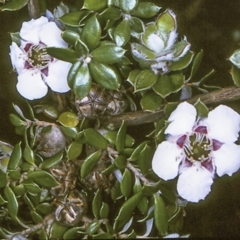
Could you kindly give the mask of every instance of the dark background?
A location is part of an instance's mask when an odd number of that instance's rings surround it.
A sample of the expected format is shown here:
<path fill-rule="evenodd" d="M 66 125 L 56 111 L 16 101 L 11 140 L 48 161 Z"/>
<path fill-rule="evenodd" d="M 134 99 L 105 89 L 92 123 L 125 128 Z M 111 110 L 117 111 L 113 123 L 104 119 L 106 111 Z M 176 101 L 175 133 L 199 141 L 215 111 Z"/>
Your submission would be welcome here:
<path fill-rule="evenodd" d="M 211 79 L 211 83 L 216 83 L 223 87 L 233 85 L 230 73 L 231 65 L 227 58 L 239 47 L 240 39 L 240 1 L 236 0 L 158 0 L 157 3 L 165 9 L 170 8 L 176 13 L 177 17 L 179 36 L 186 35 L 188 40 L 192 45 L 192 51 L 197 52 L 203 49 L 204 53 L 204 58 L 201 67 L 201 72 L 202 76 L 214 68 L 217 72 Z M 195 204 L 188 204 L 186 208 L 186 217 L 182 234 L 191 233 L 191 237 L 196 237 L 235 238 L 240 237 L 240 173 L 236 173 L 231 177 L 225 176 L 221 178 L 216 178 L 211 194 L 205 200 Z M 9 46 L 11 42 L 8 32 L 15 32 L 19 30 L 23 21 L 28 19 L 27 7 L 17 12 L 4 12 L 0 13 L 0 140 L 14 144 L 18 141 L 18 137 L 14 133 L 14 129 L 8 119 L 9 114 L 13 112 L 12 103 L 20 105 L 24 105 L 24 99 L 18 95 L 15 88 L 16 82 L 16 75 L 10 71 L 12 70 L 9 55 Z M 230 104 L 235 108 L 239 109 L 239 100 Z"/>

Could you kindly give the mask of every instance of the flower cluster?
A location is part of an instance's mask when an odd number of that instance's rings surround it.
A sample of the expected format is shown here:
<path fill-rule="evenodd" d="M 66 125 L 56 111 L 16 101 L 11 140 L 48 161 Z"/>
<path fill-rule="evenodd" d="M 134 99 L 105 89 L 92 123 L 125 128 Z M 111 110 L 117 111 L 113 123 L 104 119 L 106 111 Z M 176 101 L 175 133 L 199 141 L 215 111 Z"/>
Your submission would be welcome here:
<path fill-rule="evenodd" d="M 238 170 L 240 166 L 240 146 L 234 143 L 238 138 L 238 133 L 240 129 L 240 115 L 229 107 L 221 105 L 209 112 L 207 118 L 201 118 L 197 116 L 197 112 L 194 106 L 184 101 L 172 112 L 168 120 L 169 124 L 164 133 L 168 135 L 167 140 L 159 144 L 153 158 L 152 165 L 153 171 L 161 178 L 165 180 L 173 179 L 178 176 L 177 186 L 177 190 L 180 196 L 188 201 L 195 202 L 205 198 L 211 190 L 215 173 L 220 177 L 226 174 L 230 176 Z"/>
<path fill-rule="evenodd" d="M 10 56 L 13 67 L 15 68 L 18 74 L 17 90 L 24 98 L 31 100 L 41 98 L 47 94 L 49 86 L 53 91 L 63 93 L 69 91 L 70 89 L 67 83 L 67 75 L 72 63 L 65 62 L 51 57 L 47 52 L 46 47 L 67 47 L 67 43 L 61 39 L 61 31 L 54 22 L 50 22 L 47 18 L 43 16 L 37 19 L 33 19 L 27 22 L 23 22 L 21 29 L 19 33 L 20 39 L 20 44 L 19 46 L 13 41 L 10 47 Z"/>

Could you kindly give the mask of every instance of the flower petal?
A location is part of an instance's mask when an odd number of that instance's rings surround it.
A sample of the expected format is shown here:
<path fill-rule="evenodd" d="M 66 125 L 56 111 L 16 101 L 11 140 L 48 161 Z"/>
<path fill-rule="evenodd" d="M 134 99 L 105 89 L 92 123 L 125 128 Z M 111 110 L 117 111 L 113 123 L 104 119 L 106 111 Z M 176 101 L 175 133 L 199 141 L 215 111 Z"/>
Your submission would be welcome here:
<path fill-rule="evenodd" d="M 25 71 L 21 73 L 18 77 L 18 82 L 16 86 L 18 91 L 21 95 L 27 99 L 32 100 L 41 98 L 47 94 L 48 88 L 42 79 L 41 74 L 40 72 L 37 72 L 33 70 L 25 70 Z"/>
<path fill-rule="evenodd" d="M 205 122 L 207 124 L 208 128 L 208 136 L 213 139 L 215 139 L 221 142 L 226 143 L 231 143 L 235 142 L 238 138 L 238 133 L 240 129 L 240 115 L 229 107 L 228 107 L 224 105 L 220 105 L 213 110 L 209 112 L 208 117 Z"/>
<path fill-rule="evenodd" d="M 12 42 L 12 45 L 10 45 L 10 55 L 9 53 L 11 60 L 12 66 L 17 69 L 18 75 L 24 68 L 24 64 L 25 62 L 23 58 L 24 53 L 23 52 L 18 46 L 15 42 Z"/>
<path fill-rule="evenodd" d="M 183 155 L 182 149 L 178 147 L 175 143 L 167 142 L 169 141 L 165 141 L 158 145 L 158 146 L 152 160 L 152 168 L 155 173 L 161 178 L 165 180 L 167 180 L 175 178 L 178 174 L 178 170 L 180 162 L 182 161 Z"/>
<path fill-rule="evenodd" d="M 165 131 L 165 134 L 176 135 L 180 135 L 188 133 L 191 133 L 195 122 L 197 113 L 195 107 L 192 105 L 186 102 L 182 102 L 184 103 L 179 104 L 177 108 L 172 112 L 168 120 L 170 122 L 171 122 L 168 126 Z"/>
<path fill-rule="evenodd" d="M 220 177 L 224 175 L 224 174 L 228 174 L 230 176 L 237 171 L 240 167 L 240 146 L 239 146 L 235 144 L 223 144 L 217 151 L 213 151 L 212 153 L 214 158 L 214 162 L 216 167 L 216 171 L 217 173 Z"/>
<path fill-rule="evenodd" d="M 41 17 L 37 19 L 33 19 L 27 22 L 23 22 L 22 27 L 20 31 L 20 37 L 25 40 L 32 43 L 37 44 L 38 44 L 40 40 L 39 36 L 39 32 L 43 25 L 44 25 L 49 22 L 47 18 L 42 16 L 43 17 Z M 48 33 L 48 35 L 52 35 L 50 34 Z"/>
<path fill-rule="evenodd" d="M 188 201 L 193 202 L 197 202 L 202 199 L 206 199 L 205 198 L 211 190 L 211 186 L 213 182 L 212 175 L 209 171 L 201 167 L 193 166 L 184 170 L 179 176 L 177 184 L 177 190 L 180 196 Z"/>
<path fill-rule="evenodd" d="M 63 93 L 69 91 L 70 89 L 67 82 L 67 78 L 68 72 L 72 64 L 70 63 L 58 60 L 56 60 L 56 61 L 49 64 L 49 68 L 48 75 L 45 79 L 45 80 L 50 88 L 54 91 L 56 92 Z"/>
<path fill-rule="evenodd" d="M 43 25 L 39 33 L 40 41 L 47 45 L 49 47 L 65 47 L 65 48 L 69 45 L 62 39 L 61 34 L 62 32 L 57 26 L 54 22 L 48 22 L 47 24 Z"/>

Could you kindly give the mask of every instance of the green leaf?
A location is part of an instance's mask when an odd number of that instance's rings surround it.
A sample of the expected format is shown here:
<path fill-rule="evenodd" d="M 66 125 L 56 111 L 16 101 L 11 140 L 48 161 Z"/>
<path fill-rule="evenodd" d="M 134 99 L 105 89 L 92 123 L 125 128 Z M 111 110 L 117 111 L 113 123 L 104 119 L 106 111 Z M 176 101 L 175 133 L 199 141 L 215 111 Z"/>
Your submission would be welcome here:
<path fill-rule="evenodd" d="M 78 57 L 74 51 L 70 49 L 64 48 L 53 47 L 49 47 L 47 48 L 46 49 L 48 54 L 55 58 L 59 59 L 60 60 L 72 63 L 76 63 L 74 62 L 78 61 Z"/>
<path fill-rule="evenodd" d="M 174 73 L 167 75 L 160 75 L 157 81 L 153 87 L 153 90 L 163 98 L 164 98 L 172 93 L 178 92 L 182 87 L 184 84 L 185 77 L 184 76 L 182 73 Z"/>
<path fill-rule="evenodd" d="M 74 139 L 77 135 L 77 130 L 76 128 L 72 128 L 61 126 L 60 127 L 60 128 L 63 134 L 68 137 Z"/>
<path fill-rule="evenodd" d="M 58 185 L 59 184 L 53 176 L 49 173 L 43 170 L 37 170 L 33 172 L 29 172 L 27 176 L 28 176 L 28 179 L 32 180 L 38 184 L 39 186 L 46 187 L 54 187 Z"/>
<path fill-rule="evenodd" d="M 107 6 L 107 4 L 108 0 L 103 0 L 99 1 L 93 0 L 84 0 L 83 9 L 89 9 L 87 10 L 97 11 Z"/>
<path fill-rule="evenodd" d="M 61 123 L 63 126 L 68 127 L 70 128 L 75 127 L 78 125 L 79 121 L 78 117 L 77 116 L 74 112 L 67 111 L 62 113 L 61 114 L 57 120 L 57 122 Z"/>
<path fill-rule="evenodd" d="M 19 142 L 19 143 L 15 145 L 9 160 L 8 166 L 8 170 L 14 170 L 18 167 L 22 157 L 21 142 Z"/>
<path fill-rule="evenodd" d="M 155 225 L 161 235 L 163 236 L 167 234 L 168 226 L 168 219 L 167 212 L 164 201 L 163 201 L 162 197 L 157 194 L 154 194 L 154 207 L 155 205 L 154 211 L 154 215 Z"/>
<path fill-rule="evenodd" d="M 96 220 L 94 221 L 87 227 L 86 232 L 91 235 L 97 232 L 98 232 L 99 229 L 101 224 L 100 221 Z"/>
<path fill-rule="evenodd" d="M 108 217 L 109 211 L 109 205 L 103 202 L 100 210 L 100 218 L 105 219 Z"/>
<path fill-rule="evenodd" d="M 17 127 L 22 126 L 24 126 L 24 121 L 23 121 L 16 115 L 12 113 L 10 113 L 9 118 L 9 119 L 13 126 Z"/>
<path fill-rule="evenodd" d="M 62 32 L 61 37 L 62 35 L 63 40 L 70 44 L 74 46 L 77 40 L 80 39 L 80 35 L 76 32 L 71 30 L 66 30 Z"/>
<path fill-rule="evenodd" d="M 161 13 L 156 21 L 156 25 L 159 32 L 164 32 L 169 33 L 174 30 L 176 29 L 176 18 L 173 12 L 169 10 L 164 11 L 166 12 Z"/>
<path fill-rule="evenodd" d="M 104 240 L 108 239 L 112 239 L 112 234 L 111 234 L 107 232 L 102 232 L 104 233 L 95 234 L 97 235 L 92 235 L 92 238 L 95 239 L 104 239 Z"/>
<path fill-rule="evenodd" d="M 195 109 L 196 107 L 197 112 L 197 116 L 198 116 L 202 118 L 204 118 L 208 116 L 208 113 L 209 111 L 206 105 L 199 99 L 198 100 L 194 105 Z"/>
<path fill-rule="evenodd" d="M 138 3 L 138 0 L 119 0 L 119 7 L 124 11 L 128 13 L 134 9 Z"/>
<path fill-rule="evenodd" d="M 101 189 L 98 189 L 97 192 L 96 192 L 92 202 L 92 207 L 93 215 L 96 217 L 94 218 L 99 218 L 100 211 L 102 202 L 102 196 Z"/>
<path fill-rule="evenodd" d="M 100 150 L 97 151 L 89 155 L 84 161 L 82 165 L 80 171 L 80 175 L 82 179 L 83 177 L 83 179 L 90 173 L 97 163 L 102 155 L 102 151 Z"/>
<path fill-rule="evenodd" d="M 140 153 L 139 156 L 139 167 L 141 171 L 142 174 L 146 174 L 151 167 L 151 160 L 153 156 L 153 153 L 152 148 L 147 145 L 146 144 Z"/>
<path fill-rule="evenodd" d="M 107 64 L 113 64 L 119 62 L 123 56 L 126 51 L 122 48 L 114 45 L 105 45 L 101 46 L 92 51 L 91 55 L 93 59 L 94 60 L 100 63 Z"/>
<path fill-rule="evenodd" d="M 42 215 L 39 215 L 36 211 L 32 210 L 31 209 L 30 214 L 32 218 L 35 223 L 41 223 L 43 220 L 44 219 L 40 216 Z"/>
<path fill-rule="evenodd" d="M 33 151 L 30 147 L 29 145 L 26 145 L 23 151 L 23 156 L 26 161 L 31 164 L 34 164 L 35 160 L 35 155 Z"/>
<path fill-rule="evenodd" d="M 69 146 L 67 150 L 67 159 L 69 160 L 73 160 L 75 159 L 81 154 L 82 150 L 82 144 L 76 142 L 72 142 Z"/>
<path fill-rule="evenodd" d="M 41 189 L 38 185 L 32 182 L 33 183 L 25 183 L 23 184 L 24 186 L 28 193 L 29 192 L 31 194 L 37 194 L 41 193 L 42 190 Z"/>
<path fill-rule="evenodd" d="M 65 14 L 59 18 L 60 21 L 66 25 L 73 27 L 78 27 L 79 25 L 80 20 L 86 18 L 84 17 L 88 16 L 89 12 L 88 10 L 83 10 L 79 11 L 72 12 Z"/>
<path fill-rule="evenodd" d="M 91 145 L 96 148 L 101 149 L 106 149 L 108 145 L 108 143 L 107 141 L 99 132 L 92 128 L 88 128 L 84 130 L 84 135 L 86 140 L 86 144 L 87 143 Z"/>
<path fill-rule="evenodd" d="M 128 77 L 126 81 L 128 81 L 134 88 L 135 84 L 137 75 L 142 71 L 138 69 L 135 69 L 130 72 Z"/>
<path fill-rule="evenodd" d="M 130 31 L 131 33 L 130 23 L 128 19 L 121 21 L 116 28 L 114 32 L 114 39 L 116 43 L 116 45 L 120 47 L 126 45 L 130 38 Z"/>
<path fill-rule="evenodd" d="M 233 54 L 231 55 L 229 59 L 233 65 L 234 65 L 238 68 L 240 68 L 240 49 L 236 49 L 238 50 L 235 50 Z"/>
<path fill-rule="evenodd" d="M 87 96 L 91 88 L 92 79 L 89 70 L 88 65 L 87 63 L 83 63 L 79 68 L 76 73 L 75 76 L 74 82 L 72 87 L 75 94 L 80 100 Z"/>
<path fill-rule="evenodd" d="M 73 227 L 69 229 L 64 233 L 63 238 L 65 240 L 76 239 L 80 239 L 81 234 L 82 234 L 81 232 L 83 231 L 82 227 Z"/>
<path fill-rule="evenodd" d="M 11 37 L 12 42 L 15 42 L 19 47 L 21 44 L 21 40 L 19 32 L 14 32 L 16 33 L 9 33 Z"/>
<path fill-rule="evenodd" d="M 7 182 L 8 178 L 7 180 L 7 174 L 0 169 L 0 188 L 5 187 L 8 181 Z"/>
<path fill-rule="evenodd" d="M 149 2 L 139 2 L 134 9 L 133 14 L 133 15 L 138 17 L 141 18 L 150 18 L 154 16 L 158 13 L 161 8 L 162 7 L 160 7 L 153 3 Z"/>
<path fill-rule="evenodd" d="M 86 21 L 84 26 L 82 30 L 81 37 L 82 41 L 87 45 L 90 51 L 92 51 L 98 44 L 100 40 L 102 31 L 101 28 L 100 24 L 96 16 L 95 15 L 91 17 Z"/>
<path fill-rule="evenodd" d="M 188 51 L 186 54 L 177 61 L 171 63 L 170 67 L 169 67 L 171 71 L 174 71 L 181 70 L 187 67 L 192 62 L 194 55 L 195 54 L 191 51 Z"/>
<path fill-rule="evenodd" d="M 49 158 L 44 160 L 40 165 L 39 167 L 42 169 L 48 169 L 52 167 L 61 162 L 63 157 L 63 153 L 61 152 L 58 153 Z"/>
<path fill-rule="evenodd" d="M 82 39 L 78 39 L 75 43 L 75 51 L 77 55 L 78 55 L 82 62 L 83 59 L 85 63 L 86 61 L 86 63 L 91 60 L 89 56 L 89 50 L 86 44 L 82 41 L 80 40 Z"/>
<path fill-rule="evenodd" d="M 142 33 L 144 30 L 144 23 L 139 18 L 135 17 L 131 17 L 130 20 L 130 22 L 131 30 L 137 33 Z"/>
<path fill-rule="evenodd" d="M 196 54 L 193 60 L 192 66 L 191 68 L 191 72 L 189 77 L 188 80 L 189 82 L 192 78 L 193 79 L 197 72 L 199 68 L 203 58 L 203 52 L 202 50 Z"/>
<path fill-rule="evenodd" d="M 149 141 L 144 141 L 137 146 L 132 154 L 128 160 L 131 161 L 137 161 L 139 159 L 139 155 L 144 148 L 145 146 L 148 142 Z"/>
<path fill-rule="evenodd" d="M 240 69 L 233 65 L 230 72 L 232 76 L 233 81 L 236 86 L 240 87 Z"/>
<path fill-rule="evenodd" d="M 89 66 L 90 72 L 95 81 L 104 88 L 111 90 L 118 90 L 121 84 L 121 78 L 119 74 L 116 69 L 108 65 L 103 64 L 95 62 L 94 63 L 93 61 L 89 63 Z"/>
<path fill-rule="evenodd" d="M 114 160 L 115 165 L 118 169 L 123 170 L 126 168 L 127 162 L 127 158 L 123 155 L 118 155 Z"/>
<path fill-rule="evenodd" d="M 123 121 L 125 120 L 123 120 L 121 125 L 118 131 L 116 138 L 116 148 L 119 154 L 120 153 L 123 151 L 125 143 L 126 135 L 126 131 L 127 127 L 125 122 Z"/>
<path fill-rule="evenodd" d="M 70 88 L 73 89 L 76 75 L 78 72 L 80 68 L 83 63 L 82 61 L 78 61 L 74 63 L 69 70 L 67 77 L 67 81 Z"/>
<path fill-rule="evenodd" d="M 7 185 L 4 189 L 4 195 L 7 201 L 7 208 L 10 216 L 14 219 L 18 216 L 17 215 L 19 207 L 17 199 L 14 193 L 10 187 L 8 186 Z"/>
<path fill-rule="evenodd" d="M 131 171 L 126 168 L 124 172 L 122 180 L 120 184 L 121 191 L 123 195 L 123 197 L 124 195 L 126 199 L 127 198 L 131 195 L 133 184 L 133 177 Z"/>
<path fill-rule="evenodd" d="M 46 202 L 40 204 L 34 209 L 37 209 L 35 210 L 41 214 L 47 215 L 51 213 L 53 209 L 53 207 L 50 203 Z"/>
<path fill-rule="evenodd" d="M 135 92 L 136 92 L 148 89 L 152 87 L 156 82 L 158 80 L 158 76 L 154 74 L 151 70 L 147 69 L 144 70 L 143 70 L 136 76 L 135 83 Z"/>
<path fill-rule="evenodd" d="M 108 19 L 116 21 L 117 20 L 120 18 L 122 13 L 120 9 L 115 7 L 109 7 L 107 8 L 98 15 L 103 19 L 108 20 L 110 20 Z"/>
<path fill-rule="evenodd" d="M 4 5 L 1 5 L 0 9 L 0 13 L 2 11 L 16 11 L 22 8 L 27 4 L 28 0 L 11 0 L 7 1 Z"/>
<path fill-rule="evenodd" d="M 146 93 L 145 93 L 141 99 L 140 102 L 140 104 L 143 110 L 151 111 L 155 111 L 159 109 L 162 103 L 163 99 L 158 95 L 155 92 L 151 91 Z"/>

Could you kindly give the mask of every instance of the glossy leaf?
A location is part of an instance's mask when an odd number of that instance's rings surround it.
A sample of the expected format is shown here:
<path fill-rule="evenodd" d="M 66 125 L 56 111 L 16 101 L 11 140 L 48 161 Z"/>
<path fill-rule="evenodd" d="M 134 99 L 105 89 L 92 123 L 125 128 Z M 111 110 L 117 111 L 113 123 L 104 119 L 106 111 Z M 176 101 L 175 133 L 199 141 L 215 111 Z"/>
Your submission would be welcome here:
<path fill-rule="evenodd" d="M 238 49 L 236 50 L 235 50 L 231 56 L 230 55 L 229 61 L 238 68 L 240 68 L 240 50 Z"/>
<path fill-rule="evenodd" d="M 94 147 L 101 149 L 106 149 L 108 144 L 107 140 L 102 136 L 99 132 L 92 128 L 86 128 L 88 129 L 84 130 L 84 134 L 86 141 L 86 142 Z"/>
<path fill-rule="evenodd" d="M 7 183 L 7 174 L 0 169 L 0 188 L 5 187 Z"/>
<path fill-rule="evenodd" d="M 182 87 L 183 87 L 185 78 L 183 74 L 181 73 L 174 73 L 172 74 L 159 76 L 158 80 L 157 81 L 153 87 L 153 90 L 163 98 L 164 98 L 172 93 L 178 92 Z"/>
<path fill-rule="evenodd" d="M 18 167 L 22 157 L 21 142 L 19 142 L 19 143 L 15 145 L 9 160 L 8 166 L 8 170 L 14 170 Z"/>
<path fill-rule="evenodd" d="M 62 113 L 61 114 L 57 120 L 57 122 L 61 123 L 63 126 L 73 128 L 71 127 L 76 127 L 78 125 L 79 121 L 78 117 L 77 116 L 74 112 L 67 111 Z"/>
<path fill-rule="evenodd" d="M 158 76 L 154 74 L 151 70 L 147 69 L 144 70 L 143 70 L 136 76 L 135 83 L 135 92 L 136 92 L 148 89 L 152 87 L 156 82 L 158 80 Z"/>
<path fill-rule="evenodd" d="M 42 169 L 48 169 L 52 167 L 61 162 L 63 157 L 63 153 L 61 152 L 58 153 L 49 158 L 44 160 L 40 165 L 39 167 Z"/>
<path fill-rule="evenodd" d="M 202 50 L 196 54 L 193 60 L 192 67 L 191 66 L 191 71 L 190 75 L 188 79 L 190 80 L 193 79 L 197 72 L 199 68 L 203 58 L 203 52 Z"/>
<path fill-rule="evenodd" d="M 114 21 L 119 19 L 120 18 L 122 13 L 120 9 L 115 7 L 109 7 L 107 8 L 99 14 L 100 17 L 106 20 L 114 20 Z"/>
<path fill-rule="evenodd" d="M 107 6 L 107 2 L 109 1 L 105 0 L 97 1 L 95 0 L 84 0 L 83 9 L 89 9 L 87 10 L 97 11 Z"/>
<path fill-rule="evenodd" d="M 70 30 L 65 30 L 64 32 L 63 30 L 61 37 L 62 35 L 63 40 L 69 44 L 73 45 L 74 46 L 76 42 L 80 37 L 80 36 L 77 32 Z"/>
<path fill-rule="evenodd" d="M 125 120 L 123 120 L 121 125 L 118 131 L 116 138 L 116 148 L 119 153 L 122 151 L 123 151 L 125 143 L 126 136 L 126 132 L 127 128 L 126 123 L 123 121 Z"/>
<path fill-rule="evenodd" d="M 80 59 L 87 63 L 89 60 L 90 62 L 90 58 L 88 61 L 87 59 L 89 54 L 89 50 L 86 44 L 80 39 L 78 39 L 75 44 L 75 51 L 77 55 L 78 55 Z"/>
<path fill-rule="evenodd" d="M 15 42 L 19 47 L 21 44 L 21 40 L 19 32 L 14 32 L 16 33 L 9 33 L 11 37 L 12 42 Z"/>
<path fill-rule="evenodd" d="M 10 187 L 8 186 L 7 185 L 4 189 L 4 195 L 7 201 L 7 208 L 10 216 L 14 219 L 17 217 L 19 207 L 17 199 L 14 193 Z"/>
<path fill-rule="evenodd" d="M 74 63 L 69 70 L 67 77 L 67 81 L 70 88 L 73 89 L 76 75 L 80 68 L 83 63 L 82 61 L 78 61 Z"/>
<path fill-rule="evenodd" d="M 82 227 L 73 227 L 69 229 L 63 234 L 63 239 L 65 240 L 76 239 L 80 239 L 81 233 L 83 231 Z"/>
<path fill-rule="evenodd" d="M 79 25 L 80 20 L 85 17 L 88 13 L 88 12 L 86 9 L 85 11 L 81 10 L 81 11 L 70 12 L 70 13 L 65 14 L 59 18 L 60 21 L 65 24 L 72 27 L 78 27 Z"/>
<path fill-rule="evenodd" d="M 9 119 L 11 123 L 15 126 L 23 126 L 24 125 L 24 121 L 23 121 L 16 115 L 11 113 L 9 116 Z"/>
<path fill-rule="evenodd" d="M 135 83 L 137 75 L 142 71 L 138 69 L 135 69 L 130 72 L 128 77 L 127 80 L 134 88 L 135 84 Z"/>
<path fill-rule="evenodd" d="M 100 150 L 97 151 L 93 153 L 88 156 L 87 157 L 84 161 L 82 165 L 80 170 L 80 174 L 81 178 L 84 178 L 90 173 L 97 163 L 102 155 L 102 151 Z"/>
<path fill-rule="evenodd" d="M 22 8 L 27 4 L 28 0 L 10 0 L 5 3 L 6 4 L 1 5 L 0 10 L 1 11 L 16 11 Z"/>
<path fill-rule="evenodd" d="M 138 3 L 138 0 L 119 0 L 119 7 L 124 11 L 128 13 L 134 9 Z"/>
<path fill-rule="evenodd" d="M 151 111 L 155 111 L 159 109 L 162 103 L 163 99 L 158 95 L 155 92 L 151 91 L 146 93 L 145 93 L 141 99 L 140 102 L 141 108 L 144 110 Z"/>
<path fill-rule="evenodd" d="M 118 90 L 121 84 L 121 78 L 119 74 L 116 69 L 111 66 L 95 62 L 93 62 L 93 61 L 89 63 L 89 66 L 90 72 L 95 81 L 104 88 L 111 90 Z"/>
<path fill-rule="evenodd" d="M 34 164 L 35 160 L 35 155 L 33 151 L 30 147 L 29 145 L 26 145 L 23 151 L 23 156 L 26 161 L 31 164 Z"/>
<path fill-rule="evenodd" d="M 149 2 L 139 2 L 134 9 L 133 14 L 133 15 L 138 17 L 141 18 L 150 18 L 154 16 L 158 13 L 161 8 L 162 7 L 160 7 L 153 3 Z"/>
<path fill-rule="evenodd" d="M 130 21 L 131 30 L 137 33 L 142 33 L 144 30 L 144 25 L 143 21 L 136 17 L 132 17 L 131 16 Z"/>
<path fill-rule="evenodd" d="M 123 56 L 126 51 L 122 48 L 114 45 L 104 45 L 102 46 L 101 46 L 92 51 L 91 55 L 93 59 L 94 60 L 101 63 L 106 64 L 113 64 L 119 62 L 120 60 Z"/>
<path fill-rule="evenodd" d="M 32 210 L 31 212 L 30 210 L 30 214 L 32 218 L 35 223 L 41 223 L 43 221 L 43 217 L 42 219 L 41 215 L 39 215 L 36 211 Z"/>
<path fill-rule="evenodd" d="M 95 15 L 91 17 L 86 21 L 84 26 L 82 30 L 81 37 L 82 41 L 87 45 L 90 51 L 92 51 L 98 44 L 100 40 L 102 31 L 101 28 L 100 24 L 96 16 Z"/>
<path fill-rule="evenodd" d="M 28 176 L 28 179 L 32 180 L 38 184 L 39 186 L 46 187 L 54 187 L 58 185 L 59 184 L 53 176 L 49 173 L 43 170 L 36 170 L 38 171 L 29 172 L 27 176 Z"/>
<path fill-rule="evenodd" d="M 117 133 L 119 132 L 112 130 L 107 131 L 104 135 L 104 136 L 108 141 L 111 144 L 116 145 Z M 124 145 L 124 147 L 131 147 L 135 142 L 135 141 L 130 135 L 126 134 Z"/>
<path fill-rule="evenodd" d="M 108 217 L 109 211 L 109 205 L 108 204 L 103 202 L 100 210 L 100 218 L 105 219 Z"/>
<path fill-rule="evenodd" d="M 116 45 L 120 47 L 126 45 L 130 38 L 130 33 L 131 31 L 130 24 L 129 20 L 124 20 L 119 23 L 114 32 L 114 39 L 116 43 Z"/>
<path fill-rule="evenodd" d="M 140 153 L 139 156 L 139 167 L 141 171 L 142 174 L 146 174 L 151 167 L 151 160 L 153 156 L 153 152 L 152 148 L 147 145 L 146 144 Z"/>
<path fill-rule="evenodd" d="M 46 215 L 51 213 L 53 209 L 53 207 L 50 203 L 46 202 L 44 202 L 40 204 L 35 208 L 38 213 Z"/>
<path fill-rule="evenodd" d="M 236 86 L 240 87 L 240 69 L 233 65 L 230 72 L 234 83 Z"/>
<path fill-rule="evenodd" d="M 194 55 L 195 54 L 191 51 L 188 51 L 186 54 L 177 61 L 171 63 L 170 67 L 169 67 L 171 71 L 174 71 L 181 70 L 187 67 L 192 62 Z"/>
<path fill-rule="evenodd" d="M 77 72 L 76 73 L 73 85 L 73 90 L 75 94 L 79 99 L 83 99 L 86 95 L 87 96 L 90 90 L 92 82 L 92 79 L 88 68 L 88 64 L 87 63 L 83 63 L 79 68 Z"/>
<path fill-rule="evenodd" d="M 130 195 L 132 191 L 133 183 L 133 177 L 131 171 L 126 168 L 124 172 L 122 180 L 120 184 L 121 190 L 124 197 L 125 195 L 125 198 L 128 198 Z"/>
<path fill-rule="evenodd" d="M 69 146 L 67 150 L 67 159 L 69 160 L 73 160 L 75 159 L 81 154 L 82 150 L 82 144 L 81 144 L 77 142 L 72 142 Z"/>
<path fill-rule="evenodd" d="M 77 133 L 77 129 L 76 128 L 72 128 L 61 126 L 60 127 L 60 128 L 63 134 L 68 137 L 74 139 L 76 137 Z"/>
<path fill-rule="evenodd" d="M 159 32 L 163 31 L 164 32 L 169 33 L 174 30 L 176 29 L 176 18 L 173 12 L 169 10 L 166 10 L 166 11 L 160 14 L 156 22 L 156 25 Z"/>
<path fill-rule="evenodd" d="M 137 161 L 139 159 L 139 155 L 144 148 L 145 146 L 148 142 L 149 141 L 144 141 L 138 145 L 135 149 L 131 156 L 130 156 L 128 160 L 131 161 Z"/>
<path fill-rule="evenodd" d="M 60 60 L 72 63 L 76 63 L 74 62 L 78 61 L 78 57 L 75 52 L 76 51 L 70 50 L 72 49 L 62 48 L 53 47 L 49 47 L 47 48 L 46 49 L 48 54 L 55 58 L 59 59 Z"/>
<path fill-rule="evenodd" d="M 96 192 L 92 202 L 92 210 L 95 217 L 95 218 L 99 218 L 100 211 L 102 203 L 102 194 L 101 189 L 98 189 L 97 192 Z"/>
<path fill-rule="evenodd" d="M 117 168 L 121 170 L 124 170 L 126 168 L 127 162 L 127 158 L 123 155 L 118 155 L 114 160 L 114 162 Z"/>

